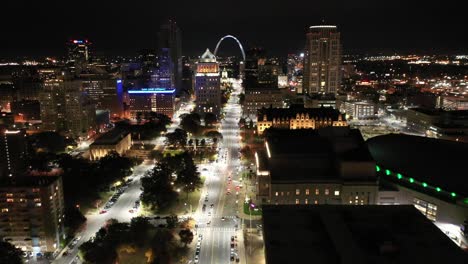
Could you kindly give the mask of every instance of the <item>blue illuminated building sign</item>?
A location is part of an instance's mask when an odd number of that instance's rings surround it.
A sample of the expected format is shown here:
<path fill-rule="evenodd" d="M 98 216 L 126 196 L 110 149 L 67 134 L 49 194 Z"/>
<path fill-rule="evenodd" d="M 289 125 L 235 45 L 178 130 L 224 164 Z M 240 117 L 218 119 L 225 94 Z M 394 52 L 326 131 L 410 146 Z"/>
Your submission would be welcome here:
<path fill-rule="evenodd" d="M 131 94 L 173 94 L 175 91 L 175 89 L 157 88 L 140 88 L 142 89 L 134 90 L 129 90 L 128 93 Z"/>

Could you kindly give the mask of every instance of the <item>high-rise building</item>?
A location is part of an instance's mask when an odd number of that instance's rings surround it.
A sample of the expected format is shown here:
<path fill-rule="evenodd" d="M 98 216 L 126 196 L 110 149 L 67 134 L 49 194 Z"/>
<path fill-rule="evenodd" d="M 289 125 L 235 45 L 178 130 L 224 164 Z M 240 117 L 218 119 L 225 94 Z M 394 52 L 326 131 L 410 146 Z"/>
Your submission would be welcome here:
<path fill-rule="evenodd" d="M 170 49 L 168 48 L 162 48 L 160 51 L 157 62 L 158 66 L 155 70 L 151 78 L 152 86 L 155 87 L 166 88 L 171 89 L 169 88 L 174 88 L 175 78 L 173 70 L 173 61 L 171 60 Z"/>
<path fill-rule="evenodd" d="M 60 249 L 60 241 L 65 238 L 64 225 L 64 199 L 63 194 L 62 181 L 60 177 L 48 176 L 30 176 L 28 177 L 20 177 L 0 179 L 0 239 L 11 243 L 22 250 L 35 253 L 53 253 Z"/>
<path fill-rule="evenodd" d="M 315 26 L 310 26 L 310 30 L 306 35 L 306 43 L 304 61 L 304 66 L 303 89 L 305 95 L 324 94 L 336 94 L 341 84 L 341 53 L 340 32 L 337 31 L 337 27 L 332 25 L 317 25 Z"/>
<path fill-rule="evenodd" d="M 18 130 L 9 130 L 3 129 L 0 133 L 0 179 L 5 178 L 21 176 L 25 173 L 26 169 L 25 164 L 25 160 L 27 156 L 27 150 L 26 135 L 24 131 Z"/>
<path fill-rule="evenodd" d="M 158 34 L 158 51 L 164 54 L 164 49 L 168 49 L 169 53 L 170 60 L 172 61 L 171 70 L 174 77 L 176 92 L 178 94 L 180 94 L 181 87 L 182 73 L 182 44 L 181 31 L 177 24 L 174 20 L 169 20 L 168 22 L 162 25 Z"/>
<path fill-rule="evenodd" d="M 195 85 L 196 107 L 196 111 L 199 113 L 208 113 L 208 112 L 220 115 L 221 103 L 220 72 L 219 65 L 214 54 L 213 54 L 207 49 L 200 59 L 197 65 Z"/>
<path fill-rule="evenodd" d="M 136 88 L 128 91 L 128 95 L 130 103 L 129 109 L 130 111 L 130 116 L 135 119 L 139 113 L 143 114 L 145 113 L 154 112 L 164 114 L 171 118 L 172 118 L 175 111 L 175 89 L 165 88 Z"/>
<path fill-rule="evenodd" d="M 87 40 L 78 40 L 74 39 L 76 40 L 70 40 L 67 44 L 68 52 L 67 56 L 68 54 L 67 62 L 74 64 L 79 63 L 88 63 L 90 58 L 89 47 L 92 44 Z"/>
<path fill-rule="evenodd" d="M 95 120 L 96 110 L 95 103 L 92 101 L 87 93 L 82 80 L 76 79 L 70 79 L 63 75 L 58 71 L 56 75 L 45 77 L 44 82 L 44 87 L 42 92 L 40 101 L 41 105 L 41 112 L 42 128 L 45 130 L 59 130 L 68 132 L 73 136 L 83 135 L 95 128 Z"/>
<path fill-rule="evenodd" d="M 265 52 L 263 48 L 259 48 L 255 47 L 257 48 L 252 48 L 246 51 L 246 58 L 244 71 L 245 81 L 245 87 L 248 88 L 255 88 L 258 86 L 259 70 L 259 64 L 265 63 L 264 62 L 266 57 L 265 56 Z"/>

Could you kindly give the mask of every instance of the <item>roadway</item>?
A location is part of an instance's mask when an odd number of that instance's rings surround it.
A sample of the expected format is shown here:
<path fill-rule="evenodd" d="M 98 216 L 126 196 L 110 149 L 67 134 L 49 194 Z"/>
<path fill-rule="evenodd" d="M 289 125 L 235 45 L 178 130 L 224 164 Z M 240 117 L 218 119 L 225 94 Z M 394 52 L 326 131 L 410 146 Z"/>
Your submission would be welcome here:
<path fill-rule="evenodd" d="M 233 92 L 225 108 L 225 117 L 221 122 L 220 131 L 223 135 L 223 139 L 219 146 L 218 160 L 208 165 L 200 166 L 203 174 L 207 175 L 204 188 L 201 196 L 200 203 L 194 217 L 198 225 L 197 234 L 202 234 L 200 254 L 198 263 L 207 264 L 221 264 L 234 263 L 230 261 L 231 253 L 231 236 L 237 236 L 238 240 L 233 243 L 238 244 L 234 248 L 234 255 L 239 257 L 241 263 L 245 263 L 243 243 L 241 243 L 242 235 L 240 220 L 237 216 L 239 207 L 238 204 L 243 202 L 242 198 L 237 195 L 235 186 L 241 185 L 239 172 L 240 164 L 240 139 L 238 121 L 241 115 L 241 107 L 238 101 L 238 96 L 242 89 L 240 84 L 235 84 Z M 203 211 L 203 204 L 207 206 Z M 196 263 L 195 256 L 192 260 Z"/>
<path fill-rule="evenodd" d="M 86 241 L 93 237 L 98 230 L 105 225 L 108 219 L 116 219 L 120 222 L 128 222 L 138 214 L 129 212 L 133 208 L 135 201 L 139 200 L 141 192 L 141 177 L 149 170 L 153 167 L 153 164 L 147 164 L 143 163 L 133 168 L 133 172 L 130 177 L 134 179 L 131 183 L 120 196 L 110 209 L 108 209 L 106 213 L 102 214 L 96 213 L 86 215 L 87 221 L 82 231 L 75 236 L 81 238 L 77 244 L 77 245 L 70 249 L 68 245 L 58 256 L 53 263 L 61 264 L 82 263 L 77 257 L 79 246 Z M 168 132 L 172 132 L 179 126 L 180 122 L 179 116 L 185 113 L 189 113 L 194 107 L 193 103 L 188 103 L 181 106 L 180 110 L 174 115 L 173 121 L 166 131 Z M 162 148 L 165 143 L 165 137 L 160 137 L 151 142 L 156 145 L 155 148 Z M 67 256 L 63 256 L 64 251 L 68 252 Z M 104 202 L 102 206 L 106 205 Z"/>

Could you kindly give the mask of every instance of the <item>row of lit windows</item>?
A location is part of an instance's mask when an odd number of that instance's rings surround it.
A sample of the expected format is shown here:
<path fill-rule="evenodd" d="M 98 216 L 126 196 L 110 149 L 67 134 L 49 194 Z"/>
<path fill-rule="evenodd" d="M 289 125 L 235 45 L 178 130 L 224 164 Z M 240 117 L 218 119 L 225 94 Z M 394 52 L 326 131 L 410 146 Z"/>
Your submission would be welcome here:
<path fill-rule="evenodd" d="M 330 195 L 330 191 L 328 188 L 324 190 L 324 194 L 326 195 Z M 284 196 L 284 192 L 275 192 L 275 196 L 280 196 L 278 195 Z M 295 192 L 296 195 L 300 195 L 301 194 L 301 190 L 300 189 L 296 189 Z M 339 190 L 335 190 L 334 193 L 335 196 L 339 196 L 340 195 L 340 191 Z M 320 191 L 317 187 L 317 189 L 315 189 L 315 195 L 320 195 Z M 305 189 L 305 195 L 310 195 L 310 189 Z M 289 196 L 290 194 L 290 192 L 286 192 L 286 196 Z"/>

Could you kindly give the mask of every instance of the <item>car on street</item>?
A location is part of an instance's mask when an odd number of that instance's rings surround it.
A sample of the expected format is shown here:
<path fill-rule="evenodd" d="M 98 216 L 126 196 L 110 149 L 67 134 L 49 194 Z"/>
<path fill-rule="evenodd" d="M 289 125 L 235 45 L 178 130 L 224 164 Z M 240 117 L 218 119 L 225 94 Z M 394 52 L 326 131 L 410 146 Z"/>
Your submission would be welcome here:
<path fill-rule="evenodd" d="M 107 213 L 107 210 L 102 210 L 98 213 L 103 214 Z"/>
<path fill-rule="evenodd" d="M 221 219 L 223 222 L 225 219 L 224 215 Z"/>

